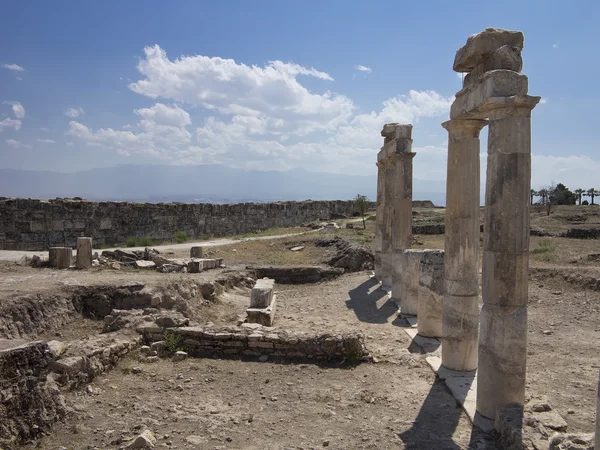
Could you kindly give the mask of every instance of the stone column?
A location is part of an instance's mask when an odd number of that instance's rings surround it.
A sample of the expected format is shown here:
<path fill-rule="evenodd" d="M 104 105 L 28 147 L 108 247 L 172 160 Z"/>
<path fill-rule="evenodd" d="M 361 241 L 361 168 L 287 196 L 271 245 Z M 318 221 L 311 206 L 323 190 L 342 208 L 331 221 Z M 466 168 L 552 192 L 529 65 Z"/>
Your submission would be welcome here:
<path fill-rule="evenodd" d="M 449 132 L 448 145 L 445 227 L 445 251 L 444 290 L 442 320 L 442 364 L 449 369 L 460 371 L 471 371 L 477 368 L 478 335 L 479 321 L 479 261 L 480 225 L 479 221 L 480 209 L 480 130 L 487 124 L 486 120 L 454 119 L 441 124 Z"/>
<path fill-rule="evenodd" d="M 597 401 L 596 414 L 595 435 L 595 444 L 594 449 L 596 450 L 600 450 L 600 376 L 599 379 L 597 389 Z"/>
<path fill-rule="evenodd" d="M 194 246 L 190 248 L 190 257 L 193 258 L 202 258 L 203 254 L 203 247 L 199 246 Z"/>
<path fill-rule="evenodd" d="M 92 237 L 78 237 L 76 247 L 76 269 L 88 269 L 92 267 Z"/>
<path fill-rule="evenodd" d="M 418 334 L 427 337 L 437 338 L 442 336 L 442 311 L 444 287 L 444 250 L 423 250 L 420 267 L 418 294 Z"/>
<path fill-rule="evenodd" d="M 477 398 L 477 410 L 480 415 L 493 420 L 499 407 L 512 402 L 523 404 L 525 396 L 527 327 L 529 233 L 530 229 L 529 202 L 531 167 L 531 136 L 530 121 L 531 111 L 539 101 L 539 97 L 522 96 L 505 99 L 490 112 L 486 190 L 486 210 L 484 236 L 483 271 L 483 308 L 481 312 Z"/>
<path fill-rule="evenodd" d="M 69 247 L 50 247 L 49 250 L 49 260 L 50 266 L 60 269 L 65 269 L 70 267 L 72 260 L 72 249 Z"/>
<path fill-rule="evenodd" d="M 383 228 L 384 220 L 384 166 L 383 162 L 379 161 L 376 164 L 378 169 L 377 180 L 376 218 L 375 250 L 374 255 L 374 268 L 375 276 L 378 280 L 382 280 L 382 264 L 381 260 L 382 250 Z"/>
<path fill-rule="evenodd" d="M 387 157 L 383 162 L 384 166 L 384 204 L 383 213 L 382 236 L 382 249 L 381 258 L 382 276 L 381 281 L 383 286 L 391 287 L 392 281 L 392 245 L 391 237 L 393 210 L 391 203 L 393 184 L 393 165 Z"/>

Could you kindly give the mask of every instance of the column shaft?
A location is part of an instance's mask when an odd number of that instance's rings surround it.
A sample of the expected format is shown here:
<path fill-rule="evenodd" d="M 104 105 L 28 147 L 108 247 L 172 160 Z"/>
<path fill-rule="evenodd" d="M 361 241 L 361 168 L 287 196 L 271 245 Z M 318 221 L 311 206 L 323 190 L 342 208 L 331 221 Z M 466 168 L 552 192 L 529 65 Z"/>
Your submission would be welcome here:
<path fill-rule="evenodd" d="M 388 158 L 384 162 L 384 202 L 383 215 L 382 238 L 382 252 L 381 256 L 382 276 L 381 281 L 384 286 L 391 286 L 392 280 L 392 254 L 391 237 L 393 210 L 392 202 L 393 178 L 393 165 Z"/>
<path fill-rule="evenodd" d="M 477 353 L 479 314 L 479 245 L 480 227 L 479 223 L 480 203 L 480 131 L 488 122 L 484 120 L 451 120 L 441 125 L 449 131 L 448 149 L 445 230 L 445 258 L 444 279 L 445 285 L 442 318 L 442 364 L 449 369 L 461 371 L 469 371 L 477 369 Z"/>
<path fill-rule="evenodd" d="M 533 106 L 497 111 L 490 120 L 489 126 L 483 266 L 483 308 L 481 312 L 477 400 L 477 410 L 480 415 L 493 419 L 500 406 L 513 402 L 523 404 L 525 395 L 527 321 L 529 228 L 529 202 L 531 167 L 530 113 Z"/>
<path fill-rule="evenodd" d="M 380 280 L 382 280 L 381 256 L 382 252 L 383 227 L 384 221 L 384 171 L 382 162 L 377 162 L 377 166 L 378 170 L 377 175 L 377 188 L 376 211 L 376 225 L 374 261 L 374 265 L 375 277 Z"/>

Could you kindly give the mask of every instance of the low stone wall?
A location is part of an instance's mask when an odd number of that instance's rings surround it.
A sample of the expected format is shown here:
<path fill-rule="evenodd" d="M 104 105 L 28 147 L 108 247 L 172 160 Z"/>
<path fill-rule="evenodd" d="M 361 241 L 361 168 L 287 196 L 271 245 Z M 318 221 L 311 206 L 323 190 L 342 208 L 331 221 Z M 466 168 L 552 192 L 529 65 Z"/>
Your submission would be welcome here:
<path fill-rule="evenodd" d="M 290 227 L 317 220 L 328 220 L 333 215 L 351 216 L 354 212 L 354 201 L 319 201 L 229 204 L 138 203 L 126 202 L 94 202 L 70 199 L 44 200 L 11 199 L 0 199 L 0 250 L 40 250 L 55 246 L 75 247 L 78 236 L 88 236 L 93 238 L 94 245 L 117 245 L 125 243 L 129 237 L 148 236 L 155 242 L 173 241 L 177 232 L 184 231 L 190 240 L 211 236 L 227 236 L 254 232 L 274 227 Z"/>
<path fill-rule="evenodd" d="M 47 344 L 42 342 L 34 342 L 29 344 L 0 351 L 0 448 L 10 449 L 12 445 L 36 438 L 46 432 L 52 424 L 64 417 L 66 413 L 65 405 L 58 386 L 51 378 L 47 376 L 49 367 L 54 357 Z"/>
<path fill-rule="evenodd" d="M 193 356 L 226 357 L 248 357 L 266 355 L 284 359 L 307 359 L 356 362 L 369 359 L 369 354 L 364 345 L 363 336 L 357 333 L 337 334 L 328 333 L 314 334 L 292 333 L 268 327 L 263 327 L 257 324 L 246 324 L 240 327 L 188 327 L 168 328 L 167 332 L 181 336 L 185 350 L 189 354 Z M 149 326 L 141 330 L 147 343 L 161 341 L 165 332 L 164 328 L 156 326 Z"/>
<path fill-rule="evenodd" d="M 325 279 L 331 279 L 344 274 L 344 269 L 340 268 L 333 268 L 314 266 L 279 267 L 275 266 L 269 266 L 267 267 L 248 267 L 246 268 L 254 272 L 257 279 L 264 278 L 274 279 L 277 283 L 284 284 L 300 284 L 315 283 Z"/>
<path fill-rule="evenodd" d="M 600 228 L 590 228 L 586 229 L 580 228 L 571 228 L 566 232 L 561 234 L 561 237 L 580 239 L 596 239 L 600 238 Z"/>

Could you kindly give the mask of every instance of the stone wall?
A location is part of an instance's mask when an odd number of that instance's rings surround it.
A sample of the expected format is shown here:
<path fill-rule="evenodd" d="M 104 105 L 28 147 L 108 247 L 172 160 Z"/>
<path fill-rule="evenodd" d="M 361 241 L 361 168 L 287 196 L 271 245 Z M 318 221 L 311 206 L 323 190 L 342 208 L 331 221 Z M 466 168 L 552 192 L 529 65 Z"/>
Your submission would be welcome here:
<path fill-rule="evenodd" d="M 332 214 L 350 216 L 354 213 L 354 201 L 319 201 L 229 204 L 140 203 L 122 202 L 92 202 L 74 199 L 41 200 L 4 198 L 0 200 L 0 250 L 41 250 L 53 246 L 65 246 L 74 247 L 78 236 L 92 236 L 96 245 L 122 245 L 131 237 L 149 236 L 155 243 L 174 240 L 175 233 L 185 231 L 189 239 L 195 239 L 212 236 L 228 236 L 258 231 L 274 227 L 287 227 L 321 219 L 328 220 Z M 372 202 L 369 208 L 375 208 Z"/>

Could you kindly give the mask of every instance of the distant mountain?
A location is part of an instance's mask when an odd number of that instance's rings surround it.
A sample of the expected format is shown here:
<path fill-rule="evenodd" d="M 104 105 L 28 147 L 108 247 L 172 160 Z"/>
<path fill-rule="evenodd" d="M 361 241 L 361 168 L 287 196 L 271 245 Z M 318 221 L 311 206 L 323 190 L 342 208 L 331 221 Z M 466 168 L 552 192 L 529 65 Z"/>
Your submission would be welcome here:
<path fill-rule="evenodd" d="M 261 202 L 285 200 L 319 200 L 350 199 L 359 194 L 366 195 L 371 201 L 376 199 L 376 176 L 357 176 L 312 172 L 301 169 L 286 171 L 265 171 L 236 169 L 218 165 L 177 166 L 163 165 L 120 165 L 114 167 L 94 169 L 70 173 L 5 169 L 0 169 L 0 196 L 9 197 L 53 198 L 58 197 L 80 197 L 90 200 L 120 200 L 150 202 L 236 203 L 243 202 Z M 432 200 L 437 206 L 445 203 L 445 183 L 414 180 L 414 200 Z"/>

